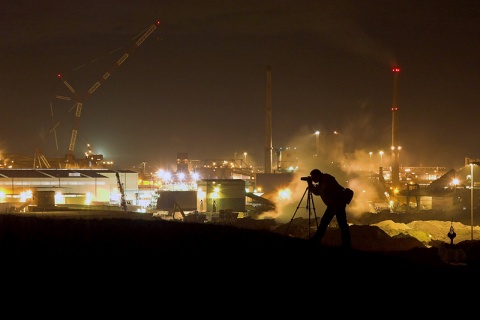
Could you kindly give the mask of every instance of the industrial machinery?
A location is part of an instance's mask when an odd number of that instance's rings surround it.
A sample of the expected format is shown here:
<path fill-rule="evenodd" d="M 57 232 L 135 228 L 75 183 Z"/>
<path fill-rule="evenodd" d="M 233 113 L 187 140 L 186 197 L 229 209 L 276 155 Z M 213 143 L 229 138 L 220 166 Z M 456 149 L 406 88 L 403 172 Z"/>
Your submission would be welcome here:
<path fill-rule="evenodd" d="M 106 80 L 110 78 L 111 74 L 126 61 L 143 42 L 156 30 L 160 23 L 161 22 L 157 21 L 151 25 L 108 70 L 83 94 L 78 93 L 67 80 L 65 80 L 61 74 L 56 75 L 68 89 L 73 97 L 58 95 L 54 97 L 57 99 L 69 101 L 73 100 L 75 103 L 73 107 L 75 107 L 75 115 L 73 129 L 71 135 L 66 162 L 66 168 L 71 167 L 75 165 L 74 151 L 78 130 L 78 125 L 82 110 L 83 104 Z"/>
<path fill-rule="evenodd" d="M 48 169 L 51 168 L 51 165 L 43 154 L 38 147 L 36 147 L 34 161 L 33 167 L 34 169 L 39 168 L 44 168 L 44 167 Z"/>
<path fill-rule="evenodd" d="M 121 199 L 120 204 L 123 210 L 126 212 L 128 211 L 127 203 L 125 198 L 125 194 L 123 185 L 121 182 L 120 177 L 118 172 L 116 172 L 117 184 L 119 190 L 121 195 Z"/>

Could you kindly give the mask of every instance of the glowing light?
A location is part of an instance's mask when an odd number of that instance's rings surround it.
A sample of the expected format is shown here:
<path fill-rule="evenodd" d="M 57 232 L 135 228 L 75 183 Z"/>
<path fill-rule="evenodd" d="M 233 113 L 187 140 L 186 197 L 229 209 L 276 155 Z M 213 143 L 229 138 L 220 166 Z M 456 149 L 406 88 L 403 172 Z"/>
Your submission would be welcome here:
<path fill-rule="evenodd" d="M 198 181 L 200 178 L 200 177 L 199 173 L 195 172 L 193 173 L 192 174 L 192 178 L 194 181 Z"/>
<path fill-rule="evenodd" d="M 169 172 L 162 169 L 161 169 L 157 171 L 156 174 L 158 178 L 163 180 L 164 181 L 171 181 L 172 179 L 172 174 Z"/>
<path fill-rule="evenodd" d="M 211 194 L 211 198 L 216 199 L 220 198 L 220 188 L 218 187 L 214 187 L 214 191 Z"/>
<path fill-rule="evenodd" d="M 27 197 L 25 192 L 21 192 L 20 195 L 20 201 L 22 202 L 26 202 Z"/>
<path fill-rule="evenodd" d="M 291 197 L 291 191 L 287 188 L 288 189 L 283 189 L 278 191 L 278 196 L 279 200 L 289 200 Z"/>
<path fill-rule="evenodd" d="M 181 172 L 178 174 L 178 178 L 181 182 L 182 181 L 185 179 L 185 173 Z"/>
<path fill-rule="evenodd" d="M 93 195 L 89 192 L 87 192 L 86 195 L 85 203 L 86 205 L 90 205 L 93 199 Z"/>
<path fill-rule="evenodd" d="M 62 193 L 60 192 L 56 192 L 54 197 L 55 201 L 55 204 L 63 204 L 65 203 L 65 199 Z"/>

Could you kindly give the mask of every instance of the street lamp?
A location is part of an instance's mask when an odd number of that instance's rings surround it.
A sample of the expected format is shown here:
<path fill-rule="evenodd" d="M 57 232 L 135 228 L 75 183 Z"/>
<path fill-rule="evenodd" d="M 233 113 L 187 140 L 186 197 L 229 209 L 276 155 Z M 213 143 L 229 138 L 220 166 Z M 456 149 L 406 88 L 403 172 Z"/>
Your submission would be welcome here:
<path fill-rule="evenodd" d="M 383 167 L 383 156 L 384 152 L 382 151 L 379 152 L 380 156 L 380 167 Z"/>
<path fill-rule="evenodd" d="M 320 131 L 317 130 L 315 133 L 316 137 L 316 156 L 318 156 L 320 147 L 319 138 Z"/>
<path fill-rule="evenodd" d="M 400 159 L 400 152 L 402 148 L 403 147 L 399 146 L 397 147 L 398 151 L 397 156 L 398 164 L 401 168 Z"/>
<path fill-rule="evenodd" d="M 244 152 L 244 160 L 246 166 L 246 162 L 247 152 Z"/>
<path fill-rule="evenodd" d="M 369 160 L 369 172 L 371 170 L 372 164 L 372 156 L 373 152 L 370 151 L 369 154 L 370 159 Z"/>
<path fill-rule="evenodd" d="M 474 208 L 473 210 L 474 200 L 473 202 L 474 196 L 474 173 L 473 168 L 474 164 L 472 163 L 470 163 L 471 173 L 471 197 L 470 201 L 471 211 L 471 240 L 473 240 L 474 231 L 473 224 L 473 214 Z"/>

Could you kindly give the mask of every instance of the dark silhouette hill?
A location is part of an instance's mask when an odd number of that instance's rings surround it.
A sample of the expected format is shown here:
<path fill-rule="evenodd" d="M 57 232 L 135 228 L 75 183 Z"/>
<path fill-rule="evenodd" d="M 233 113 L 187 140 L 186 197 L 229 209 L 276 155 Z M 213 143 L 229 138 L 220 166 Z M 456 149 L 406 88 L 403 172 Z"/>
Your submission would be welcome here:
<path fill-rule="evenodd" d="M 440 257 L 438 247 L 426 247 L 414 238 L 407 237 L 391 238 L 377 227 L 351 225 L 352 241 L 380 242 L 382 250 L 355 249 L 345 252 L 331 239 L 339 238 L 338 230 L 333 228 L 328 231 L 325 246 L 313 245 L 307 239 L 284 234 L 285 225 L 272 229 L 267 222 L 253 221 L 247 227 L 247 220 L 243 220 L 241 225 L 214 223 L 195 223 L 173 220 L 129 218 L 122 216 L 118 218 L 79 218 L 65 217 L 61 218 L 2 214 L 0 218 L 0 253 L 3 261 L 10 261 L 5 267 L 14 270 L 24 270 L 26 266 L 35 266 L 35 270 L 48 274 L 62 266 L 68 265 L 69 272 L 95 275 L 102 270 L 141 272 L 165 275 L 175 275 L 196 274 L 218 280 L 226 275 L 240 275 L 265 280 L 261 275 L 268 277 L 270 273 L 285 275 L 299 272 L 326 273 L 332 276 L 347 275 L 349 279 L 373 280 L 383 276 L 407 277 L 424 273 L 425 279 L 438 277 L 459 279 L 479 272 L 477 241 L 462 244 L 471 257 L 468 263 L 459 264 L 445 263 Z M 261 227 L 251 228 L 257 222 Z"/>

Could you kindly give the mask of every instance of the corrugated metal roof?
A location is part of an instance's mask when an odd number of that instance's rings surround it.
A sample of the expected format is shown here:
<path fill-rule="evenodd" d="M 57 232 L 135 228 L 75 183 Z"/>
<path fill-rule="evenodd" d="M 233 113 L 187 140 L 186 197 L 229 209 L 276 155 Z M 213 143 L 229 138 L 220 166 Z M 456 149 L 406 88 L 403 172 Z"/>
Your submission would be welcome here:
<path fill-rule="evenodd" d="M 0 178 L 97 178 L 106 177 L 102 174 L 109 173 L 135 173 L 134 171 L 128 170 L 120 170 L 98 169 L 0 169 Z"/>

